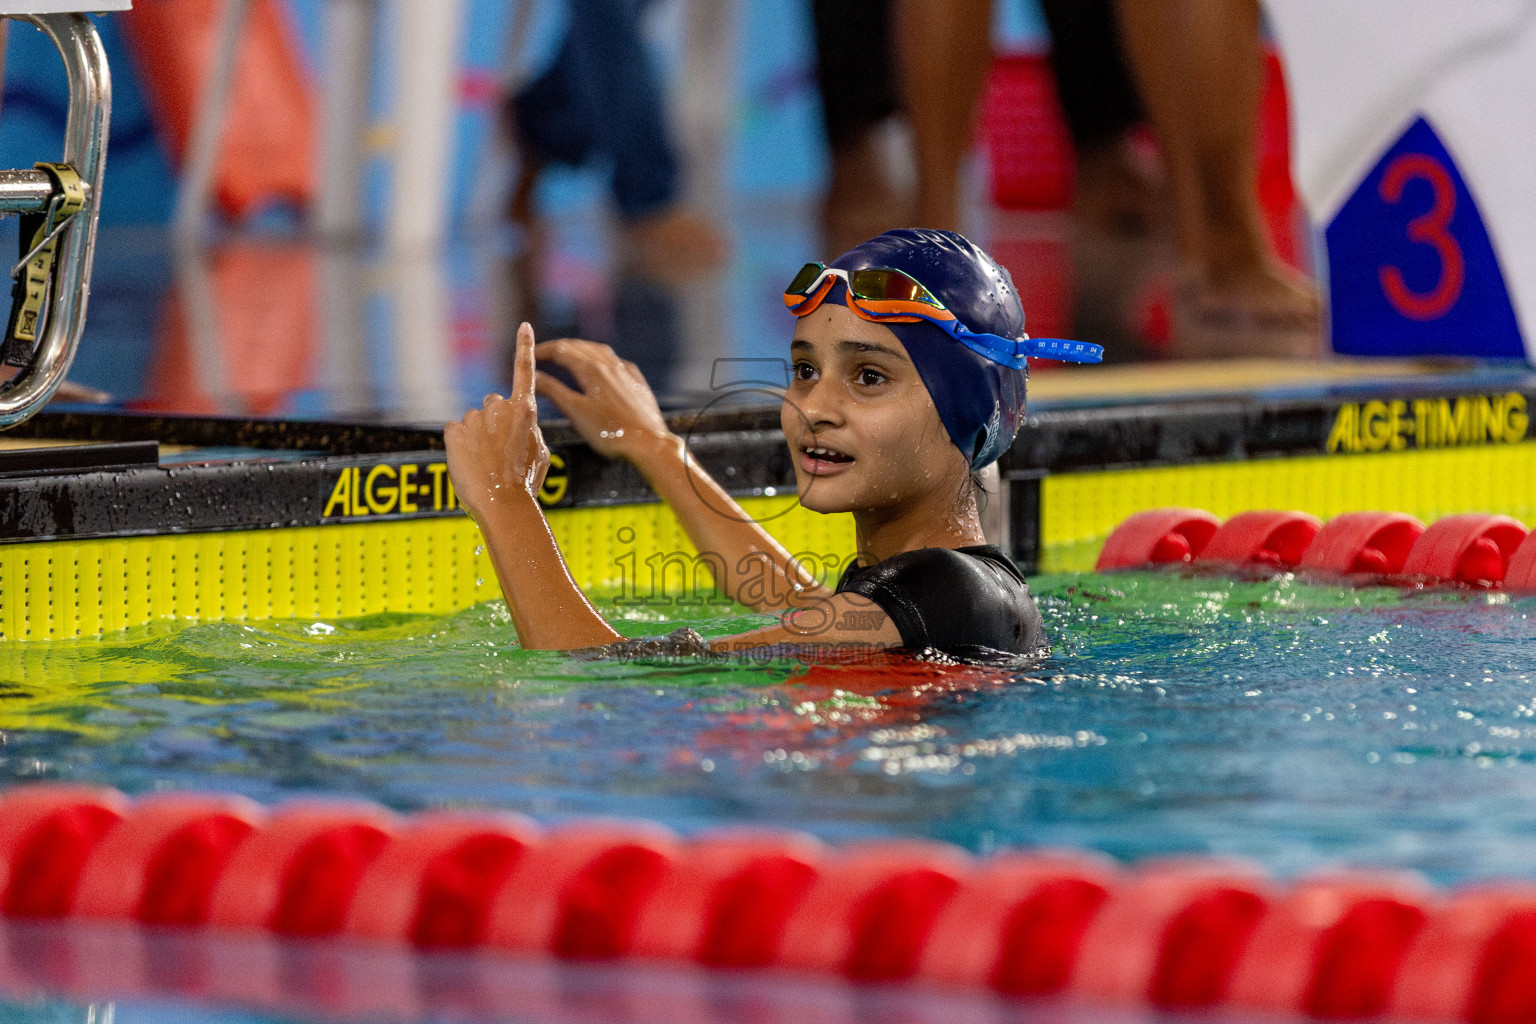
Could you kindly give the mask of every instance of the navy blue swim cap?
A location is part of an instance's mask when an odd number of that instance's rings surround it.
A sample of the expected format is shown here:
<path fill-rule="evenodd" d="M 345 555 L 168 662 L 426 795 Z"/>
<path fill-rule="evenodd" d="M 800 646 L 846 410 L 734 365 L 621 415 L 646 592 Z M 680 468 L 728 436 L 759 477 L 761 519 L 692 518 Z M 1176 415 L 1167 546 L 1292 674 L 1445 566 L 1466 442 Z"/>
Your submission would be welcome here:
<path fill-rule="evenodd" d="M 935 405 L 947 433 L 975 471 L 996 461 L 1010 446 L 1025 415 L 1027 370 L 1005 367 L 969 349 L 931 323 L 883 323 L 895 333 L 907 351 Z M 970 330 L 1016 340 L 1025 334 L 1025 313 L 1009 272 L 958 232 L 910 227 L 887 232 L 844 253 L 829 266 L 848 271 L 873 268 L 899 269 L 922 284 Z M 840 280 L 825 300 L 846 305 L 846 288 Z"/>

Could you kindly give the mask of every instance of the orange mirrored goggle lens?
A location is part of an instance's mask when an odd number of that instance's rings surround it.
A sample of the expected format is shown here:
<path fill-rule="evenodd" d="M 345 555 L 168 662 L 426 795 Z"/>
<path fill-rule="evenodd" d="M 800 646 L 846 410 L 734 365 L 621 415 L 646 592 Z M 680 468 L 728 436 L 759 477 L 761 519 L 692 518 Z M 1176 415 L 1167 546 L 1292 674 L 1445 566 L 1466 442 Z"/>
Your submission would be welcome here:
<path fill-rule="evenodd" d="M 906 320 L 917 318 L 953 319 L 953 315 L 919 282 L 900 271 L 883 268 L 869 268 L 854 271 L 847 275 L 850 295 L 855 311 L 869 318 L 886 318 Z M 786 306 L 798 314 L 808 313 L 819 305 L 835 282 L 835 275 L 827 275 L 825 265 L 818 263 L 806 263 L 786 289 L 784 295 Z"/>
<path fill-rule="evenodd" d="M 855 298 L 877 302 L 919 303 L 941 309 L 943 305 L 921 284 L 903 272 L 878 268 L 853 271 L 850 275 L 850 288 Z"/>
<path fill-rule="evenodd" d="M 797 274 L 785 290 L 785 295 L 805 296 L 809 293 L 826 268 L 822 263 L 806 263 Z"/>

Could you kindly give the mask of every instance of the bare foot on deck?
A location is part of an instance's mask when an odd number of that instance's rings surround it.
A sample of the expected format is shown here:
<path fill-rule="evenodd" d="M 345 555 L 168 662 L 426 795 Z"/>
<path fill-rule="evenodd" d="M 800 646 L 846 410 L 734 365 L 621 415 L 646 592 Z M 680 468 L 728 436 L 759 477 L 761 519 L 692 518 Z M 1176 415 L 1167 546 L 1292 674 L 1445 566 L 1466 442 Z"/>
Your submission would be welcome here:
<path fill-rule="evenodd" d="M 1138 152 L 1132 139 L 1122 138 L 1113 143 L 1097 147 L 1080 154 L 1077 161 L 1072 213 L 1079 226 L 1125 238 L 1144 238 L 1156 234 L 1171 234 L 1169 189 L 1155 158 Z"/>
<path fill-rule="evenodd" d="M 731 247 L 728 239 L 714 221 L 697 212 L 677 205 L 647 216 L 624 221 L 621 230 L 621 240 L 626 258 L 651 268 L 692 271 L 717 269 L 731 258 Z"/>
<path fill-rule="evenodd" d="M 60 383 L 50 398 L 48 403 L 91 404 L 109 404 L 114 400 L 112 395 L 107 392 L 67 380 Z M 0 383 L 7 383 L 22 373 L 24 369 L 7 365 L 0 365 Z"/>
<path fill-rule="evenodd" d="M 66 380 L 56 390 L 51 400 L 54 402 L 80 404 L 107 404 L 113 401 L 112 395 L 107 392 L 71 381 Z"/>
<path fill-rule="evenodd" d="M 1314 359 L 1322 356 L 1320 303 L 1314 285 L 1279 264 L 1268 264 L 1251 271 L 1229 272 L 1219 277 L 1187 274 L 1176 290 L 1174 297 L 1173 353 L 1178 357 L 1200 359 L 1225 358 L 1273 358 Z"/>

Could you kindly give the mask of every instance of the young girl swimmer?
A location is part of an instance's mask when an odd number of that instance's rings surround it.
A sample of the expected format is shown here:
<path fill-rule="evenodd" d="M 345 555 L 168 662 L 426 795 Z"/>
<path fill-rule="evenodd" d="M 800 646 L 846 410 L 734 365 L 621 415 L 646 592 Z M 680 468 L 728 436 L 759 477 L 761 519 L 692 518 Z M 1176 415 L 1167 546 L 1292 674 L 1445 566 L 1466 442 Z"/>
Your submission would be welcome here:
<path fill-rule="evenodd" d="M 536 498 L 550 461 L 537 421 L 535 393 L 549 397 L 597 452 L 631 461 L 678 517 L 724 593 L 759 611 L 788 608 L 774 625 L 711 642 L 715 650 L 809 644 L 1031 654 L 1045 647 L 1039 615 L 1020 571 L 1001 549 L 985 543 L 979 520 L 975 472 L 995 461 L 1011 444 L 1025 411 L 1026 355 L 1097 362 L 1098 346 L 1026 336 L 1022 306 L 1008 273 L 968 240 L 953 232 L 903 228 L 854 247 L 828 267 L 807 263 L 785 292 L 785 302 L 798 319 L 790 347 L 793 374 L 780 411 L 803 505 L 819 513 L 853 512 L 859 556 L 832 591 L 811 578 L 687 456 L 684 442 L 669 430 L 639 370 L 604 345 L 572 339 L 535 344 L 529 324 L 518 331 L 512 395 L 494 396 L 444 430 L 449 470 L 460 501 L 483 531 L 522 646 L 536 650 L 603 646 L 621 639 L 573 582 Z M 566 368 L 579 386 L 574 389 L 534 367 L 537 360 Z"/>

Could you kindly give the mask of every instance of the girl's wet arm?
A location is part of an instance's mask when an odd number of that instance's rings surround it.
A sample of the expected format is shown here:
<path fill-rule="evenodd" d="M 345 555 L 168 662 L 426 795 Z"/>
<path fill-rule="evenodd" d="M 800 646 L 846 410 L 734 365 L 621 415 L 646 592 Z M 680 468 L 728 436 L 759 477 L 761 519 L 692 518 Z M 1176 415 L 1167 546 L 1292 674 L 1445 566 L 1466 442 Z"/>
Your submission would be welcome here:
<path fill-rule="evenodd" d="M 571 338 L 539 344 L 537 354 L 541 361 L 558 364 L 573 374 L 580 391 L 543 372 L 538 375 L 538 392 L 551 399 L 595 450 L 608 457 L 625 458 L 637 467 L 660 498 L 669 505 L 725 594 L 755 610 L 778 609 L 827 596 L 831 590 L 820 584 L 758 523 L 751 518 L 687 452 L 685 442 L 669 429 L 647 384 L 634 363 L 622 360 L 606 345 Z"/>
<path fill-rule="evenodd" d="M 762 647 L 819 648 L 824 652 L 858 653 L 903 646 L 903 638 L 896 624 L 883 609 L 868 598 L 856 593 L 841 592 L 811 599 L 805 606 L 782 613 L 778 623 L 749 632 L 715 639 L 708 644 L 714 651 L 732 653 L 743 652 Z"/>
<path fill-rule="evenodd" d="M 672 435 L 639 446 L 634 461 L 654 491 L 671 507 L 697 550 L 706 557 L 720 589 L 737 602 L 759 611 L 796 607 L 831 594 L 830 588 L 816 581 L 763 526 L 751 518 L 711 475 L 689 456 L 682 438 Z"/>
<path fill-rule="evenodd" d="M 521 645 L 524 649 L 565 650 L 603 645 L 622 638 L 592 606 L 569 573 L 537 498 L 499 503 L 481 516 L 477 516 Z"/>
<path fill-rule="evenodd" d="M 461 504 L 481 528 L 522 646 L 531 649 L 569 649 L 610 643 L 620 637 L 593 608 L 570 575 L 536 497 L 549 466 L 549 453 L 538 426 L 533 384 L 534 365 L 532 328 L 525 323 L 518 332 L 513 393 L 509 399 L 488 395 L 481 408 L 444 427 L 448 467 Z"/>

